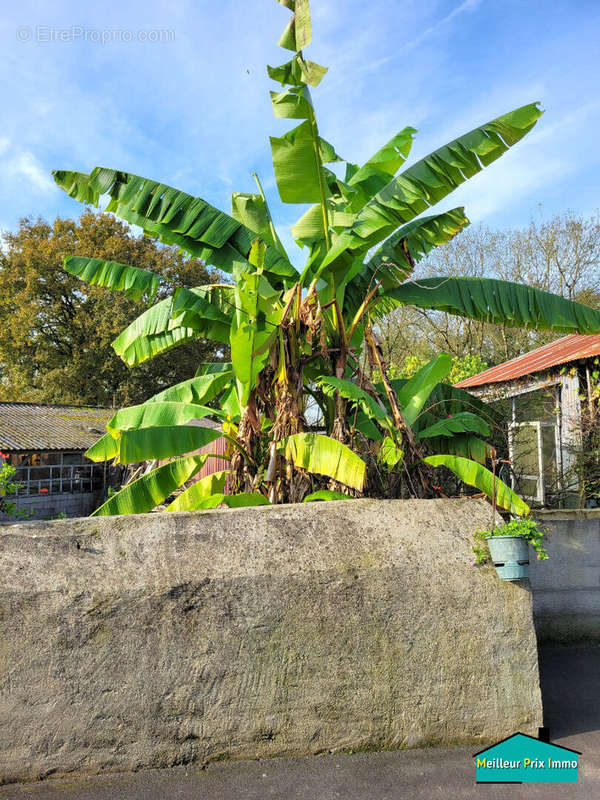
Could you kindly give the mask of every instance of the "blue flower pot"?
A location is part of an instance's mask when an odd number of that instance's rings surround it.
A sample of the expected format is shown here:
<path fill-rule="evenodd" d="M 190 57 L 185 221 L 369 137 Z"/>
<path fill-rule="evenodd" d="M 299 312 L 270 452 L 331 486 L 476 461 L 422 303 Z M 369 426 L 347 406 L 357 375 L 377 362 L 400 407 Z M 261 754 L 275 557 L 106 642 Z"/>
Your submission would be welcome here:
<path fill-rule="evenodd" d="M 529 552 L 527 540 L 520 536 L 495 536 L 487 538 L 492 560 L 499 576 L 503 580 L 517 580 L 528 578 Z"/>

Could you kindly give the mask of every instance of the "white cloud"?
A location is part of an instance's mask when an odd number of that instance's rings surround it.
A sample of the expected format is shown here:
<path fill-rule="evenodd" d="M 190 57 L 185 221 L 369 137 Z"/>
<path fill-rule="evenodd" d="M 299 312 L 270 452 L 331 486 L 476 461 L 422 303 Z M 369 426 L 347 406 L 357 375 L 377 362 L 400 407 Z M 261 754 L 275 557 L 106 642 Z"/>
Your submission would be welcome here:
<path fill-rule="evenodd" d="M 31 152 L 23 151 L 10 158 L 6 171 L 16 177 L 27 180 L 36 192 L 45 193 L 54 191 L 55 186 L 50 176 L 42 167 L 35 157 Z"/>

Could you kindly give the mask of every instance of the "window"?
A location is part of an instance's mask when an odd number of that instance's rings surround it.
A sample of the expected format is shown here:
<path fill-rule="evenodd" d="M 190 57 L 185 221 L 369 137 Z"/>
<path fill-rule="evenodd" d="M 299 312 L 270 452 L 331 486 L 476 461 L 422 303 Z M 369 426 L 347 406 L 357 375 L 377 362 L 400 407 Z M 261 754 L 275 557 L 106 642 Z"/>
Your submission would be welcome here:
<path fill-rule="evenodd" d="M 14 481 L 22 485 L 16 496 L 25 496 L 94 491 L 105 486 L 105 469 L 103 464 L 95 464 L 86 459 L 83 451 L 43 451 L 39 452 L 15 453 L 11 454 L 10 463 L 16 467 Z"/>
<path fill-rule="evenodd" d="M 560 426 L 560 388 L 557 384 L 533 391 L 527 392 L 512 398 L 512 420 L 509 426 L 509 444 L 510 456 L 513 466 L 513 488 L 527 499 L 544 505 L 549 502 L 550 497 L 560 492 L 561 469 Z"/>

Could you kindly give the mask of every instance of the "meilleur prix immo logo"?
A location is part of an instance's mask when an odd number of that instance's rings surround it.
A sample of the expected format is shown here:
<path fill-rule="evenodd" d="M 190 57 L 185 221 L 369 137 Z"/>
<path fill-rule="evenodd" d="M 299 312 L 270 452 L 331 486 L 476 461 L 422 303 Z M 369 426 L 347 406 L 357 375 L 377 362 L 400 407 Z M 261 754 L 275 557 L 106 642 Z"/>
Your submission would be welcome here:
<path fill-rule="evenodd" d="M 517 733 L 475 754 L 476 783 L 572 782 L 578 782 L 579 752 L 521 733 Z"/>

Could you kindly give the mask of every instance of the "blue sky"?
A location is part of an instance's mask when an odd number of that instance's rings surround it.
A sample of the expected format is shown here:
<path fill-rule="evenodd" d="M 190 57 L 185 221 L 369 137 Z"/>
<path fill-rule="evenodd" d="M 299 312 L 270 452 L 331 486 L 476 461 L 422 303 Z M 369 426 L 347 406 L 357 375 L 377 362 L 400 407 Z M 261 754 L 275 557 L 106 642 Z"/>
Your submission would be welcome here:
<path fill-rule="evenodd" d="M 83 208 L 53 185 L 49 171 L 54 168 L 88 171 L 95 165 L 109 166 L 159 179 L 229 210 L 231 191 L 254 191 L 253 169 L 260 174 L 286 245 L 291 241 L 286 229 L 304 209 L 279 204 L 270 162 L 269 135 L 280 135 L 292 125 L 272 116 L 265 64 L 283 64 L 289 54 L 275 45 L 290 13 L 273 0 L 128 1 L 93 4 L 57 1 L 51 5 L 25 0 L 4 10 L 0 27 L 3 109 L 0 137 L 0 228 L 14 229 L 22 216 L 77 216 Z M 360 163 L 404 125 L 419 129 L 411 158 L 417 158 L 479 124 L 524 103 L 540 100 L 546 112 L 534 131 L 512 151 L 441 203 L 440 210 L 464 203 L 469 219 L 498 227 L 526 225 L 531 218 L 568 210 L 590 215 L 600 208 L 600 97 L 598 93 L 600 54 L 600 4 L 595 0 L 335 0 L 312 0 L 313 40 L 305 55 L 331 69 L 313 95 L 322 133 L 344 158 Z"/>

